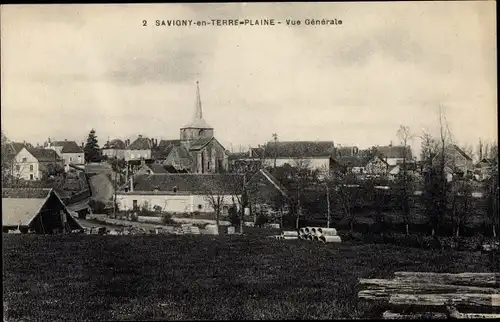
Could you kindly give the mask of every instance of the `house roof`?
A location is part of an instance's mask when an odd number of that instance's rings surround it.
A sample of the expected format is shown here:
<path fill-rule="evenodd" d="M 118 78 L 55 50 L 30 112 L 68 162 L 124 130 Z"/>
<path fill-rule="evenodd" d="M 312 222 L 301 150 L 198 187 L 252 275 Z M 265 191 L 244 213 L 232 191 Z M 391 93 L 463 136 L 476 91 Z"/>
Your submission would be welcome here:
<path fill-rule="evenodd" d="M 192 163 L 192 158 L 188 150 L 182 145 L 178 146 L 172 146 L 169 155 L 165 159 L 163 163 L 165 165 L 171 166 L 178 170 L 182 169 L 186 169 L 190 167 Z"/>
<path fill-rule="evenodd" d="M 153 145 L 152 144 L 151 140 L 149 138 L 139 137 L 129 145 L 126 149 L 129 150 L 147 150 L 151 149 Z"/>
<path fill-rule="evenodd" d="M 334 147 L 333 141 L 282 141 L 278 142 L 268 142 L 265 149 L 265 157 L 271 157 L 296 158 L 305 157 L 328 157 L 333 156 L 335 152 Z"/>
<path fill-rule="evenodd" d="M 15 226 L 19 225 L 24 226 L 29 225 L 31 221 L 41 209 L 50 193 L 53 189 L 37 189 L 29 188 L 31 189 L 13 188 L 2 188 L 2 226 Z"/>
<path fill-rule="evenodd" d="M 263 147 L 258 147 L 256 148 L 250 148 L 250 155 L 253 157 L 258 157 L 260 158 L 264 156 L 265 150 Z"/>
<path fill-rule="evenodd" d="M 105 144 L 103 148 L 104 149 L 124 149 L 126 148 L 126 144 L 122 140 L 118 139 L 113 139 Z"/>
<path fill-rule="evenodd" d="M 83 153 L 83 151 L 81 147 L 74 141 L 66 141 L 66 142 L 63 146 L 61 153 Z"/>
<path fill-rule="evenodd" d="M 160 150 L 164 148 L 168 147 L 172 145 L 179 145 L 181 144 L 181 140 L 177 139 L 173 140 L 160 140 L 158 147 Z"/>
<path fill-rule="evenodd" d="M 243 188 L 243 176 L 236 174 L 161 174 L 139 175 L 134 178 L 134 192 L 154 192 L 156 190 L 160 192 L 174 192 L 174 186 L 177 194 L 200 194 L 207 195 L 211 193 L 232 194 L 238 194 L 242 192 Z"/>
<path fill-rule="evenodd" d="M 91 163 L 85 165 L 85 172 L 91 174 L 110 173 L 112 172 L 112 167 L 110 164 L 106 163 Z"/>
<path fill-rule="evenodd" d="M 10 147 L 12 153 L 15 154 L 19 153 L 22 149 L 22 148 L 26 146 L 24 143 L 20 142 L 11 142 L 7 145 Z"/>
<path fill-rule="evenodd" d="M 358 148 L 353 146 L 344 146 L 340 147 L 335 147 L 335 156 L 340 158 L 343 157 L 351 157 L 356 155 L 358 151 Z"/>
<path fill-rule="evenodd" d="M 341 165 L 347 167 L 365 167 L 369 160 L 365 158 L 357 156 L 342 156 L 344 157 L 339 157 L 335 158 L 335 161 L 339 163 Z"/>
<path fill-rule="evenodd" d="M 456 145 L 452 145 L 451 147 L 455 149 L 456 149 L 456 151 L 466 159 L 470 161 L 471 159 L 472 161 L 472 158 L 460 148 Z"/>
<path fill-rule="evenodd" d="M 142 167 L 140 168 L 146 167 L 152 171 L 152 173 L 168 173 L 168 172 L 161 164 L 153 163 L 149 163 L 151 164 L 146 164 Z"/>
<path fill-rule="evenodd" d="M 392 159 L 397 158 L 404 158 L 405 154 L 405 147 L 403 146 L 379 146 L 375 148 L 378 154 L 378 155 L 384 158 Z M 406 153 L 407 151 L 406 158 L 408 159 L 412 159 L 411 147 L 406 147 Z"/>
<path fill-rule="evenodd" d="M 283 185 L 280 181 L 279 181 L 268 171 L 262 168 L 254 174 L 252 176 L 248 181 L 247 184 L 250 184 L 253 178 L 257 175 L 261 175 L 265 177 L 283 196 L 288 197 L 288 190 Z"/>
<path fill-rule="evenodd" d="M 56 151 L 50 149 L 34 148 L 25 148 L 40 162 L 50 162 L 59 161 L 61 160 Z"/>

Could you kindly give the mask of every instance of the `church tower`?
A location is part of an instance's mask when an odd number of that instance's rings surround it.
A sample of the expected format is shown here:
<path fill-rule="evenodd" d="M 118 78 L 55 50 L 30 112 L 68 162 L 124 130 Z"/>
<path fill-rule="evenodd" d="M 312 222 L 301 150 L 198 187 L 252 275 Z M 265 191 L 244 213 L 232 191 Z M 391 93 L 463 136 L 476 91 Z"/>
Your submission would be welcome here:
<path fill-rule="evenodd" d="M 196 102 L 195 113 L 193 121 L 186 125 L 180 129 L 180 139 L 183 145 L 188 149 L 191 147 L 192 143 L 202 138 L 212 138 L 214 135 L 214 130 L 203 118 L 201 101 L 200 94 L 199 83 L 197 80 Z"/>

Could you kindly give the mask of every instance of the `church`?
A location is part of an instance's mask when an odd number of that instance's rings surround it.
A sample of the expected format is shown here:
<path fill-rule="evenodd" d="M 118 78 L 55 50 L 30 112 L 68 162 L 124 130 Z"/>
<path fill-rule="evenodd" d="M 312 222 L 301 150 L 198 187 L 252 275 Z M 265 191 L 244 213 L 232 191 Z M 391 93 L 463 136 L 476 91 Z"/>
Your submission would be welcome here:
<path fill-rule="evenodd" d="M 183 171 L 191 173 L 220 173 L 228 171 L 228 152 L 214 136 L 214 128 L 204 121 L 200 93 L 199 82 L 197 82 L 195 112 L 192 121 L 187 124 L 180 129 L 180 139 L 176 140 L 162 140 L 158 143 L 156 139 L 152 139 L 151 146 L 151 158 L 162 165 L 171 167 L 178 171 Z"/>

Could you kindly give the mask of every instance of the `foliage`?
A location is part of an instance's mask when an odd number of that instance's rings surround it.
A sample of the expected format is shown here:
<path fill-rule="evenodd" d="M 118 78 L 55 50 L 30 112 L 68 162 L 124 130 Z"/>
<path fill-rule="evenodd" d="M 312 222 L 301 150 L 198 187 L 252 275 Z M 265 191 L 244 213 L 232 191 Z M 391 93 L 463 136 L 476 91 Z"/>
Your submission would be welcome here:
<path fill-rule="evenodd" d="M 100 162 L 101 158 L 100 157 L 100 152 L 98 142 L 98 140 L 94 129 L 92 129 L 89 134 L 87 140 L 87 141 L 84 147 L 85 159 L 86 162 Z"/>
<path fill-rule="evenodd" d="M 90 208 L 91 208 L 93 213 L 98 213 L 96 214 L 104 213 L 106 206 L 103 202 L 96 200 L 91 199 L 89 203 Z"/>
<path fill-rule="evenodd" d="M 162 223 L 165 224 L 173 224 L 176 222 L 173 219 L 173 218 L 172 214 L 167 213 L 163 213 L 161 219 L 162 217 Z"/>

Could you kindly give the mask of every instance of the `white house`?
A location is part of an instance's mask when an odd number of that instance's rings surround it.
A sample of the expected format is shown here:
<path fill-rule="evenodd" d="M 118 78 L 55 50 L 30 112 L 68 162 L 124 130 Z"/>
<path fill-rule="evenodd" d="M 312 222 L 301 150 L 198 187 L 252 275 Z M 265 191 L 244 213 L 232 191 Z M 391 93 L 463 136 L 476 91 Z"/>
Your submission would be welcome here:
<path fill-rule="evenodd" d="M 152 152 L 153 147 L 153 143 L 151 139 L 145 138 L 140 134 L 137 139 L 127 146 L 124 152 L 124 158 L 126 161 L 139 160 L 150 160 Z"/>
<path fill-rule="evenodd" d="M 403 162 L 404 159 L 406 159 L 406 162 L 409 163 L 413 160 L 411 149 L 408 145 L 406 148 L 406 150 L 404 146 L 394 146 L 391 144 L 387 146 L 379 146 L 375 147 L 377 156 L 381 158 L 390 166 L 394 166 Z"/>
<path fill-rule="evenodd" d="M 221 214 L 227 213 L 230 206 L 234 204 L 239 207 L 237 199 L 241 197 L 243 190 L 243 176 L 235 174 L 170 174 L 144 174 L 133 176 L 126 187 L 117 192 L 117 203 L 120 210 L 146 209 L 151 210 L 160 207 L 162 211 L 172 213 L 191 213 L 195 212 L 208 213 L 214 213 L 214 205 L 220 205 Z M 220 200 L 220 202 L 213 202 Z"/>
<path fill-rule="evenodd" d="M 42 178 L 43 172 L 47 170 L 49 165 L 63 165 L 63 161 L 54 150 L 48 149 L 33 148 L 23 147 L 15 157 L 13 164 L 13 173 L 14 177 L 26 180 L 39 180 Z"/>
<path fill-rule="evenodd" d="M 119 139 L 115 139 L 107 142 L 106 143 L 102 149 L 102 155 L 111 158 L 125 159 L 125 153 L 126 143 L 123 141 Z"/>
<path fill-rule="evenodd" d="M 70 164 L 75 165 L 81 165 L 85 164 L 85 157 L 83 149 L 74 141 L 70 141 L 66 140 L 62 141 L 51 141 L 49 140 L 45 148 L 50 149 L 56 151 L 58 155 L 62 158 L 65 166 Z"/>

